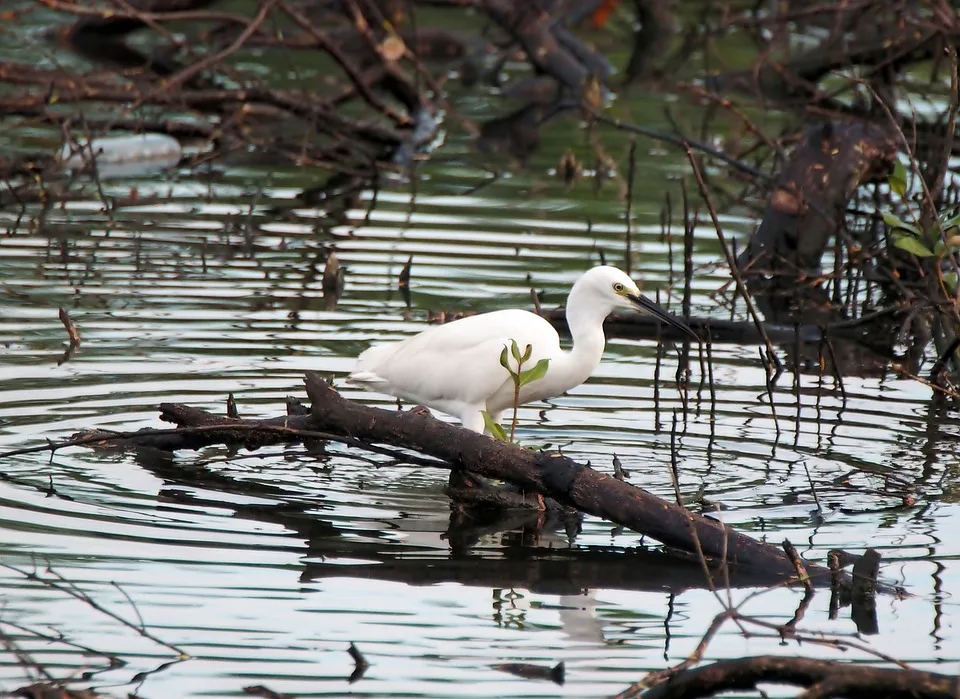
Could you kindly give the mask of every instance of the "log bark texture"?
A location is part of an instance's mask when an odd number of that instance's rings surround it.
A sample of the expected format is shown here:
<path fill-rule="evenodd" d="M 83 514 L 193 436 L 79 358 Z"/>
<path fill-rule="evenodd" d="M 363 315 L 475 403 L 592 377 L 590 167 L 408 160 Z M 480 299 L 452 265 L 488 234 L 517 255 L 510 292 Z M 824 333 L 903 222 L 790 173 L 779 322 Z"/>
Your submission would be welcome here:
<path fill-rule="evenodd" d="M 892 170 L 897 148 L 893 137 L 879 127 L 871 125 L 826 123 L 809 129 L 776 178 L 776 185 L 771 193 L 759 227 L 738 259 L 738 266 L 745 272 L 792 276 L 801 276 L 818 271 L 822 257 L 831 238 L 843 221 L 846 208 L 855 190 L 863 184 L 885 178 Z"/>
<path fill-rule="evenodd" d="M 883 668 L 824 660 L 770 656 L 755 656 L 717 662 L 694 669 L 681 671 L 667 681 L 640 694 L 645 699 L 693 699 L 735 690 L 753 690 L 760 684 L 784 684 L 807 687 L 804 697 L 845 697 L 849 699 L 957 699 L 960 682 L 959 677 L 909 669 Z M 623 693 L 617 699 L 639 695 Z"/>

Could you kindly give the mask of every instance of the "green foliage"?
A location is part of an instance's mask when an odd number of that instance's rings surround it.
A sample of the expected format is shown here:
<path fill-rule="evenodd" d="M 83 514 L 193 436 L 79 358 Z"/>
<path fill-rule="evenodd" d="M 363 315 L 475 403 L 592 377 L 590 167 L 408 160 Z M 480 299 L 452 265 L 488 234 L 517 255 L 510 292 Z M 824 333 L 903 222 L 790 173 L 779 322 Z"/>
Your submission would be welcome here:
<path fill-rule="evenodd" d="M 915 236 L 919 237 L 923 234 L 918 227 L 904 221 L 891 212 L 885 211 L 881 214 L 885 223 L 893 230 L 905 230 Z"/>
<path fill-rule="evenodd" d="M 920 258 L 941 257 L 960 251 L 960 235 L 956 235 L 955 231 L 960 223 L 960 210 L 949 210 L 941 212 L 938 217 L 938 221 L 927 230 L 922 230 L 919 224 L 920 217 L 917 212 L 910 210 L 914 223 L 905 221 L 890 211 L 880 212 L 884 222 L 890 230 L 890 242 L 895 247 Z M 907 202 L 907 169 L 898 161 L 895 165 L 893 173 L 889 176 L 888 181 L 891 191 L 898 195 L 903 201 Z M 944 273 L 943 278 L 944 286 L 952 293 L 956 290 L 957 280 Z"/>
<path fill-rule="evenodd" d="M 943 227 L 946 234 L 950 235 L 952 231 L 960 226 L 960 209 L 957 209 L 952 212 L 945 212 L 941 217 L 941 224 Z"/>
<path fill-rule="evenodd" d="M 958 276 L 956 272 L 949 272 L 942 275 L 944 285 L 951 295 L 955 295 L 957 290 Z"/>
<path fill-rule="evenodd" d="M 549 358 L 540 359 L 532 368 L 523 369 L 523 365 L 528 362 L 532 354 L 532 346 L 527 344 L 522 353 L 517 342 L 511 338 L 509 347 L 505 345 L 500 355 L 499 364 L 508 371 L 514 386 L 514 395 L 513 412 L 509 435 L 503 427 L 495 422 L 487 411 L 482 412 L 485 428 L 496 440 L 513 443 L 518 416 L 520 388 L 544 377 L 549 369 Z M 510 356 L 516 361 L 516 368 L 510 367 Z"/>
<path fill-rule="evenodd" d="M 920 241 L 918 237 L 895 230 L 892 233 L 892 241 L 894 246 L 918 257 L 930 257 L 936 254 Z"/>
<path fill-rule="evenodd" d="M 495 439 L 502 442 L 509 442 L 508 437 L 504 429 L 501 425 L 494 421 L 493 417 L 486 411 L 481 411 L 485 428 L 493 437 Z"/>
<path fill-rule="evenodd" d="M 523 386 L 533 382 L 542 378 L 546 375 L 549 364 L 549 359 L 545 358 L 538 361 L 536 365 L 532 368 L 519 373 L 519 386 Z"/>
<path fill-rule="evenodd" d="M 907 190 L 907 171 L 903 164 L 898 160 L 895 164 L 893 172 L 888 179 L 888 183 L 892 191 L 894 192 L 902 199 L 904 198 Z"/>

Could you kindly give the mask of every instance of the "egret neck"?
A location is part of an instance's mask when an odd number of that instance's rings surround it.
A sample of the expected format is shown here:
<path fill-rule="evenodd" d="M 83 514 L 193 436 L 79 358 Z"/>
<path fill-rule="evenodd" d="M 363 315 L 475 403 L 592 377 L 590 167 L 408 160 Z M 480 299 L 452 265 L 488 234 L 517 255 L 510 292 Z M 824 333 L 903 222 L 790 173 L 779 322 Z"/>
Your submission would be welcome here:
<path fill-rule="evenodd" d="M 561 361 L 553 360 L 548 369 L 552 381 L 566 391 L 584 382 L 600 363 L 605 346 L 605 338 L 603 330 L 604 319 L 613 309 L 613 305 L 609 303 L 609 308 L 598 308 L 598 304 L 603 307 L 604 302 L 598 300 L 596 291 L 576 282 L 568 297 L 565 314 L 573 343 L 570 351 L 564 353 Z"/>

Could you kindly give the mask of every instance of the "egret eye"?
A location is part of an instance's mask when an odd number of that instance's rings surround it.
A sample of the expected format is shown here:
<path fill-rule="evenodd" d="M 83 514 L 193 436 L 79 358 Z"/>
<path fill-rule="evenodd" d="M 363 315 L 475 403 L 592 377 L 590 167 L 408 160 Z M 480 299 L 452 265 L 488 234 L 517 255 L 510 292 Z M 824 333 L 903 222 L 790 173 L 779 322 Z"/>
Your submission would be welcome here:
<path fill-rule="evenodd" d="M 614 291 L 618 293 L 622 293 L 624 290 L 624 286 L 622 283 L 616 282 L 618 283 L 614 283 L 613 287 Z"/>

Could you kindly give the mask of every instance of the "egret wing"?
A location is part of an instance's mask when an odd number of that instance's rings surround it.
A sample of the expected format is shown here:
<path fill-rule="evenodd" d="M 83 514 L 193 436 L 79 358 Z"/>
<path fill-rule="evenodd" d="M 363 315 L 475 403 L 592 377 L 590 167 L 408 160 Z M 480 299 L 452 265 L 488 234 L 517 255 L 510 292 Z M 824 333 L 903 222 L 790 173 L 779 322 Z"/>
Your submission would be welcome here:
<path fill-rule="evenodd" d="M 537 348 L 536 355 L 560 345 L 554 329 L 539 316 L 521 310 L 506 310 L 465 318 L 428 330 L 400 343 L 373 347 L 360 355 L 352 380 L 365 382 L 406 399 L 424 403 L 455 402 L 470 405 L 485 405 L 487 399 L 501 391 L 509 380 L 509 374 L 499 363 L 500 352 L 513 338 L 522 347 L 529 343 Z"/>

